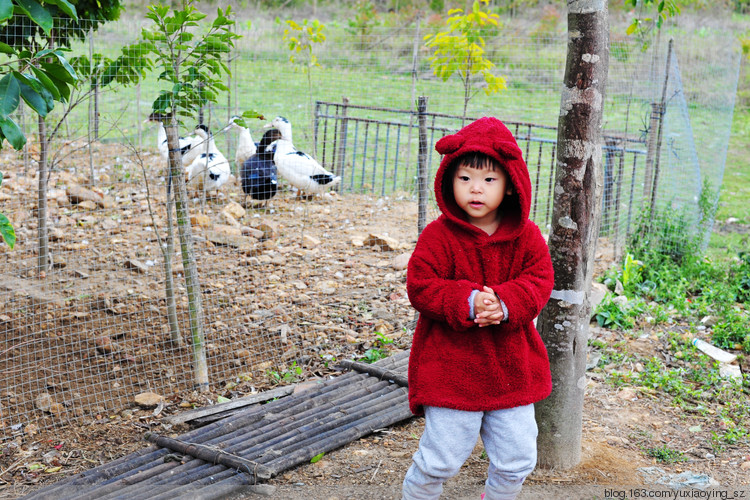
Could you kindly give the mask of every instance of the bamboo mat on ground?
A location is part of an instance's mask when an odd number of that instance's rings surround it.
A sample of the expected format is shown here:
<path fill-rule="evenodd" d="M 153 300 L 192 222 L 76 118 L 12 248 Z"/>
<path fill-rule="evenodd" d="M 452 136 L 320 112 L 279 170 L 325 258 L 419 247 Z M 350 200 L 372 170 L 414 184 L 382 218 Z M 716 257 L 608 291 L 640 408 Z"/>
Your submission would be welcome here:
<path fill-rule="evenodd" d="M 331 451 L 370 433 L 411 417 L 407 399 L 406 376 L 409 352 L 405 351 L 370 365 L 341 361 L 342 366 L 353 370 L 308 389 L 267 403 L 247 408 L 215 422 L 188 432 L 175 439 L 148 433 L 145 437 L 155 445 L 43 488 L 25 497 L 29 499 L 67 499 L 86 500 L 199 498 L 204 499 L 220 498 L 248 488 L 295 466 L 309 461 L 318 454 Z"/>

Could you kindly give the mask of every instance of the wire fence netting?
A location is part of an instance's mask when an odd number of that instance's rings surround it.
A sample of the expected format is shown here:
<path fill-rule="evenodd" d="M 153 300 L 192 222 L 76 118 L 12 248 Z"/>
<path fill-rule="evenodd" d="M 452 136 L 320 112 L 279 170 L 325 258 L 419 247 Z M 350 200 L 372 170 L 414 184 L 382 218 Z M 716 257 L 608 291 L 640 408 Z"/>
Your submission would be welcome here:
<path fill-rule="evenodd" d="M 213 396 L 233 397 L 276 384 L 329 373 L 338 358 L 374 359 L 391 349 L 408 347 L 414 316 L 405 291 L 405 264 L 418 236 L 418 163 L 420 120 L 428 141 L 428 197 L 440 156 L 432 149 L 436 140 L 474 118 L 491 114 L 503 120 L 515 134 L 529 167 L 533 189 L 532 219 L 546 232 L 551 222 L 561 84 L 567 48 L 565 35 L 521 29 L 510 23 L 485 37 L 486 53 L 509 88 L 493 96 L 475 92 L 463 117 L 464 87 L 456 77 L 443 81 L 433 76 L 423 36 L 441 29 L 435 22 L 406 19 L 359 32 L 327 25 L 328 40 L 314 48 L 319 66 L 292 63 L 282 39 L 283 26 L 260 20 L 236 25 L 240 38 L 225 62 L 232 69 L 227 95 L 200 113 L 231 168 L 232 178 L 218 189 L 206 193 L 188 181 L 190 227 L 200 286 L 208 377 Z M 40 193 L 40 127 L 35 114 L 22 106 L 14 117 L 30 140 L 21 152 L 4 145 L 0 153 L 0 209 L 13 223 L 18 239 L 14 250 L 0 245 L 0 433 L 4 439 L 79 420 L 130 415 L 137 398 L 152 392 L 171 409 L 207 403 L 194 388 L 194 343 L 191 339 L 191 310 L 179 243 L 168 254 L 167 161 L 160 151 L 160 124 L 147 120 L 161 84 L 154 73 L 137 85 L 98 87 L 87 81 L 45 119 L 47 187 Z M 721 186 L 741 53 L 730 33 L 711 29 L 701 34 L 677 32 L 671 45 L 664 34 L 645 51 L 634 41 L 612 37 L 604 119 L 604 189 L 600 245 L 603 258 L 619 258 L 646 205 L 700 221 L 698 202 L 706 182 L 716 191 Z M 252 141 L 259 141 L 274 116 L 284 116 L 292 124 L 294 143 L 342 179 L 336 187 L 314 197 L 299 197 L 283 177 L 278 177 L 278 190 L 266 200 L 243 193 L 241 167 L 234 159 L 244 137 L 228 126 L 231 116 L 249 108 L 264 114 L 265 120 L 248 123 Z M 142 21 L 131 19 L 104 25 L 73 46 L 67 57 L 118 56 L 120 47 L 136 41 Z M 176 330 L 170 326 L 166 276 L 174 278 Z M 197 122 L 181 124 L 180 135 L 191 135 Z M 437 207 L 430 201 L 427 220 L 437 217 Z M 415 103 L 422 97 L 426 107 L 420 115 Z M 41 247 L 47 247 L 46 261 L 40 263 Z"/>

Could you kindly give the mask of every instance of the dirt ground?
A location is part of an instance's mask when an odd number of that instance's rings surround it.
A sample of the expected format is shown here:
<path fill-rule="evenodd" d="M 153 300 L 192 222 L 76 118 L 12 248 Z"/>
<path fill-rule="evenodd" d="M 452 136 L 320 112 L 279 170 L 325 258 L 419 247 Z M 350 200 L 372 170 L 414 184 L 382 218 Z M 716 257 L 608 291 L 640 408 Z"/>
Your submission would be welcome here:
<path fill-rule="evenodd" d="M 642 388 L 615 388 L 605 382 L 607 369 L 630 370 L 633 366 L 590 369 L 583 413 L 582 455 L 580 464 L 571 470 L 536 470 L 528 479 L 521 498 L 638 498 L 641 490 L 657 492 L 669 483 L 684 487 L 691 479 L 700 487 L 713 486 L 729 493 L 740 491 L 749 499 L 750 453 L 746 445 L 712 446 L 712 433 L 722 430 L 717 407 L 708 401 L 709 415 L 687 413 L 670 404 L 670 399 Z M 159 413 L 132 405 L 113 416 L 103 413 L 74 425 L 26 434 L 0 444 L 0 498 L 16 498 L 54 482 L 146 447 L 143 435 L 148 430 L 177 436 L 188 428 L 170 426 L 163 418 L 183 410 L 181 403 L 208 404 L 224 393 L 214 392 L 197 397 L 186 389 L 185 394 L 175 395 Z M 288 470 L 258 490 L 245 492 L 244 497 L 299 498 L 307 500 L 357 498 L 399 498 L 400 484 L 417 448 L 423 425 L 422 418 L 413 418 L 326 454 L 320 461 Z M 384 252 L 364 252 L 352 248 L 352 238 L 382 228 L 382 218 L 414 221 L 417 215 L 412 202 L 371 198 L 298 201 L 292 202 L 288 193 L 281 193 L 275 202 L 279 212 L 297 220 L 285 222 L 291 228 L 300 221 L 296 210 L 303 209 L 307 227 L 342 228 L 338 231 L 323 231 L 317 237 L 342 240 L 329 244 L 350 256 L 334 259 L 324 250 L 296 247 L 286 252 L 300 254 L 300 266 L 307 262 L 326 269 L 328 278 L 340 270 L 356 267 L 361 280 L 385 288 L 391 303 L 382 307 L 409 309 L 404 293 L 404 270 L 394 268 L 391 260 L 414 243 L 414 230 L 392 231 L 388 235 L 402 243 L 396 249 Z M 445 498 L 479 498 L 488 464 L 480 443 L 458 476 L 446 483 Z M 592 336 L 608 343 L 624 342 L 624 349 L 643 358 L 662 355 L 667 349 L 658 330 L 648 330 L 639 338 L 591 325 Z M 358 336 L 336 353 L 341 357 L 360 354 L 376 342 L 372 327 L 341 333 Z M 688 460 L 672 464 L 660 463 L 647 455 L 646 450 L 663 447 L 682 451 Z M 143 233 L 120 231 L 118 250 L 127 256 L 126 246 L 136 245 Z M 392 331 L 401 331 L 411 317 L 410 313 L 400 313 L 399 319 L 389 319 Z M 408 334 L 392 335 L 395 341 L 386 349 L 395 350 L 408 348 Z M 305 375 L 331 376 L 335 370 L 306 366 Z M 274 385 L 269 381 L 254 386 L 261 391 Z M 110 304 L 111 308 L 132 306 L 125 302 Z M 279 293 L 301 293 L 290 283 L 290 289 Z M 213 202 L 218 206 L 227 202 L 228 198 Z M 249 267 L 253 257 L 244 257 Z M 77 219 L 82 226 L 88 223 L 85 219 Z M 221 259 L 220 250 L 212 258 Z M 607 267 L 606 258 L 598 266 Z M 285 244 L 279 241 L 276 250 Z M 241 386 L 234 395 L 241 395 Z"/>

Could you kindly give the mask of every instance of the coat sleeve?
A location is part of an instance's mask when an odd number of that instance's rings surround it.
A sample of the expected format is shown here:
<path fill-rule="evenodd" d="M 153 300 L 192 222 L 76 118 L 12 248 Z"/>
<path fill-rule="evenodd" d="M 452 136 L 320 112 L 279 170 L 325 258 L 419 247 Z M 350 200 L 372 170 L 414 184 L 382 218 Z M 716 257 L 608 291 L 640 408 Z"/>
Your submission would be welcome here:
<path fill-rule="evenodd" d="M 455 280 L 450 278 L 453 273 L 454 261 L 449 245 L 449 237 L 441 232 L 441 224 L 434 222 L 424 229 L 409 262 L 407 272 L 407 291 L 412 306 L 421 314 L 430 319 L 446 323 L 455 331 L 463 331 L 476 326 L 473 320 L 469 318 L 470 310 L 468 299 L 473 289 L 482 289 L 480 285 L 467 280 Z"/>
<path fill-rule="evenodd" d="M 500 299 L 506 304 L 508 311 L 508 320 L 511 325 L 524 325 L 532 321 L 541 311 L 548 301 L 554 286 L 554 274 L 551 259 L 547 245 L 537 226 L 530 223 L 530 229 L 525 237 L 522 270 L 516 277 L 504 283 L 492 287 Z"/>

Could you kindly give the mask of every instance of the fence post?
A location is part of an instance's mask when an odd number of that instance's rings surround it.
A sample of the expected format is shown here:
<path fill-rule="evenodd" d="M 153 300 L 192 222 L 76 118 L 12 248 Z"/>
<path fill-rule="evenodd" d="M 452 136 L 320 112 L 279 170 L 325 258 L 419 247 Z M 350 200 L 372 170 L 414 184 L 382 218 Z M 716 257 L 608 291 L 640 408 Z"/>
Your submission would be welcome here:
<path fill-rule="evenodd" d="M 339 124 L 339 136 L 336 154 L 335 169 L 335 173 L 343 179 L 344 175 L 345 161 L 347 141 L 347 128 L 348 130 L 347 116 L 349 101 L 348 97 L 342 97 L 341 116 Z M 340 192 L 342 181 L 340 185 L 336 186 L 336 190 Z"/>
<path fill-rule="evenodd" d="M 645 166 L 644 189 L 643 193 L 644 203 L 650 203 L 649 208 L 653 210 L 653 204 L 656 198 L 656 185 L 658 174 L 662 127 L 664 118 L 666 96 L 673 45 L 673 39 L 670 39 L 667 52 L 665 76 L 662 92 L 661 101 L 651 103 L 651 113 L 649 127 L 649 132 L 646 161 Z"/>
<path fill-rule="evenodd" d="M 429 197 L 428 188 L 428 170 L 427 159 L 428 155 L 427 132 L 426 120 L 427 96 L 420 96 L 418 99 L 417 111 L 418 115 L 419 137 L 419 147 L 417 173 L 418 203 L 418 234 L 420 234 L 426 225 L 426 219 L 427 205 Z"/>
<path fill-rule="evenodd" d="M 669 40 L 665 72 L 665 77 L 662 92 L 661 101 L 658 108 L 658 125 L 656 149 L 656 155 L 654 163 L 654 176 L 650 201 L 650 205 L 653 211 L 656 201 L 660 168 L 660 155 L 662 143 L 663 129 L 663 125 L 666 112 L 666 95 L 671 65 L 671 58 L 673 50 L 673 39 Z"/>

